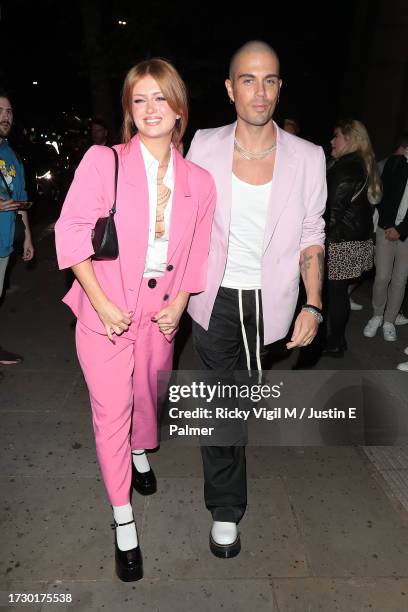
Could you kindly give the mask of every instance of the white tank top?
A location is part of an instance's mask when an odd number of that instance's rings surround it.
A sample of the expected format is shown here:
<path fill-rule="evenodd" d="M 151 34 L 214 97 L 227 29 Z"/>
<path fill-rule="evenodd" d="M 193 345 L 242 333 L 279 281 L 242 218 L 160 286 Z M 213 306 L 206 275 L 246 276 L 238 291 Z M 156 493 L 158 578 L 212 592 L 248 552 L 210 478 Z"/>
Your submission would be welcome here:
<path fill-rule="evenodd" d="M 236 289 L 261 289 L 261 263 L 266 217 L 272 181 L 262 185 L 252 185 L 241 180 L 232 173 L 232 203 L 227 262 L 225 271 L 221 286 Z"/>

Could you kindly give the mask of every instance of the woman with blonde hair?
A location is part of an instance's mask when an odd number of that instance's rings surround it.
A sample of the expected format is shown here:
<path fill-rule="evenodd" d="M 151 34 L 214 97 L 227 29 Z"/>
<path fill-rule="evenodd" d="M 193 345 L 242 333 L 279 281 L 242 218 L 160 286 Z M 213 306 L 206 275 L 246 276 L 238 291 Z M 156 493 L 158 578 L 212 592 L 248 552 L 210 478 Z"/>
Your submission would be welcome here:
<path fill-rule="evenodd" d="M 382 192 L 381 180 L 378 173 L 375 157 L 367 130 L 361 122 L 356 120 L 342 120 L 337 122 L 331 142 L 332 152 L 332 163 L 328 165 L 327 177 L 328 195 L 326 207 L 327 267 L 328 282 L 326 299 L 327 335 L 324 353 L 334 356 L 342 356 L 347 347 L 345 331 L 350 310 L 348 287 L 359 279 L 364 271 L 371 269 L 373 265 L 373 206 L 381 200 Z"/>
<path fill-rule="evenodd" d="M 58 260 L 60 269 L 71 267 L 77 279 L 64 299 L 77 316 L 76 337 L 77 353 L 89 390 L 97 454 L 103 478 L 114 515 L 116 572 L 120 579 L 126 581 L 138 580 L 143 576 L 142 560 L 130 498 L 131 487 L 145 495 L 156 492 L 156 480 L 144 450 L 158 447 L 157 398 L 157 374 L 159 370 L 170 370 L 172 365 L 173 339 L 190 294 L 205 290 L 207 261 L 215 197 L 215 187 L 210 174 L 182 157 L 178 151 L 188 120 L 187 96 L 184 83 L 175 68 L 164 59 L 153 59 L 136 64 L 125 77 L 122 99 L 124 119 L 122 144 L 115 146 L 118 157 L 118 167 L 115 221 L 119 254 L 114 260 L 96 259 L 92 238 L 97 220 L 108 215 L 115 199 L 115 154 L 108 146 L 93 146 L 87 152 L 77 170 L 55 229 Z"/>

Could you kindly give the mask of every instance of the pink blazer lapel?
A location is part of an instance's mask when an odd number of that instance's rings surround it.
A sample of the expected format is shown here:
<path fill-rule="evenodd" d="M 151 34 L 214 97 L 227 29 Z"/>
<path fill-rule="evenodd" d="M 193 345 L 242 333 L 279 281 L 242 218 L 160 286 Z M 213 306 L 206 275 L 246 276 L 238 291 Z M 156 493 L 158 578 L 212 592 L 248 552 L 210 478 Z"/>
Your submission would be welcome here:
<path fill-rule="evenodd" d="M 219 143 L 217 149 L 215 164 L 213 174 L 216 178 L 217 190 L 217 197 L 216 218 L 227 234 L 229 230 L 231 213 L 232 199 L 232 175 L 234 144 L 234 139 L 236 127 L 236 122 L 227 126 L 222 133 L 218 135 Z"/>
<path fill-rule="evenodd" d="M 188 165 L 174 146 L 173 155 L 175 184 L 172 204 L 168 253 L 167 257 L 168 261 L 172 258 L 185 232 L 186 227 L 193 213 L 196 209 L 193 205 L 188 178 Z"/>
<path fill-rule="evenodd" d="M 149 202 L 147 178 L 138 136 L 132 138 L 128 146 L 122 147 L 120 157 L 122 177 L 119 170 L 119 178 L 118 185 L 122 187 L 118 192 L 117 213 L 118 215 L 122 206 L 126 214 L 121 217 L 123 221 L 123 233 L 124 242 L 122 250 L 126 251 L 125 256 L 129 262 L 139 259 L 145 260 L 147 248 L 149 223 Z"/>
<path fill-rule="evenodd" d="M 294 181 L 297 164 L 296 155 L 286 141 L 284 132 L 275 124 L 277 131 L 277 146 L 275 166 L 269 201 L 264 237 L 263 250 L 265 251 L 269 244 L 275 230 L 278 221 L 287 203 Z M 219 136 L 219 145 L 217 151 L 217 156 L 213 173 L 216 179 L 218 196 L 216 212 L 216 217 L 227 234 L 230 224 L 232 197 L 232 183 L 231 179 L 232 173 L 234 145 L 234 138 L 236 127 L 236 122 L 226 127 Z"/>
<path fill-rule="evenodd" d="M 295 177 L 297 165 L 297 158 L 295 153 L 289 145 L 282 130 L 275 124 L 277 131 L 277 145 L 274 172 L 271 189 L 264 236 L 263 249 L 264 253 L 272 238 L 279 219 L 288 201 L 293 186 L 295 182 Z"/>
<path fill-rule="evenodd" d="M 145 259 L 148 239 L 149 219 L 149 199 L 147 178 L 138 136 L 136 135 L 131 140 L 129 146 L 122 148 L 121 160 L 122 164 L 123 178 L 125 183 L 124 197 L 127 207 L 135 207 L 137 213 L 127 215 L 126 220 L 126 250 L 132 257 Z M 168 254 L 167 259 L 171 259 L 185 233 L 185 229 L 195 209 L 191 203 L 191 193 L 188 178 L 188 170 L 187 163 L 174 147 L 173 154 L 175 185 L 172 205 Z M 120 201 L 117 206 L 119 210 Z"/>

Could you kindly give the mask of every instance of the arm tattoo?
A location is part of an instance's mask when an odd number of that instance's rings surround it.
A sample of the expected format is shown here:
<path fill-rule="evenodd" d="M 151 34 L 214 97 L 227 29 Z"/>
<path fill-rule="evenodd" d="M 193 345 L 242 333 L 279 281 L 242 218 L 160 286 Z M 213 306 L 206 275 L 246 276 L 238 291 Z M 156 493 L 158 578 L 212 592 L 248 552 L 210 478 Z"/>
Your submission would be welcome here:
<path fill-rule="evenodd" d="M 305 253 L 301 255 L 300 264 L 300 270 L 303 280 L 305 281 L 307 277 L 307 272 L 310 268 L 313 255 L 308 255 Z"/>

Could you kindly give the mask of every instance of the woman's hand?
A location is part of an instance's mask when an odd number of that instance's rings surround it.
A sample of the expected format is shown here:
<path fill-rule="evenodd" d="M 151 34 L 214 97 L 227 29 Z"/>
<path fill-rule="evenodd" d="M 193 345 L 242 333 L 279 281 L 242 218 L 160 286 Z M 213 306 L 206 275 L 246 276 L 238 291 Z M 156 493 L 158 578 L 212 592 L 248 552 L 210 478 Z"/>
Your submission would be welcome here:
<path fill-rule="evenodd" d="M 164 308 L 154 315 L 151 320 L 158 323 L 160 331 L 165 335 L 171 335 L 178 327 L 181 316 L 187 305 L 190 293 L 184 291 L 180 291 L 172 303 L 168 306 Z"/>
<path fill-rule="evenodd" d="M 165 335 L 169 335 L 175 331 L 178 327 L 180 319 L 184 310 L 185 306 L 175 302 L 161 310 L 153 317 L 152 316 L 152 321 L 157 322 L 159 326 L 160 331 Z"/>
<path fill-rule="evenodd" d="M 114 342 L 113 334 L 120 335 L 125 331 L 127 331 L 131 322 L 130 313 L 126 313 L 124 312 L 109 300 L 108 300 L 102 305 L 96 311 L 105 328 L 108 337 L 111 342 Z"/>

